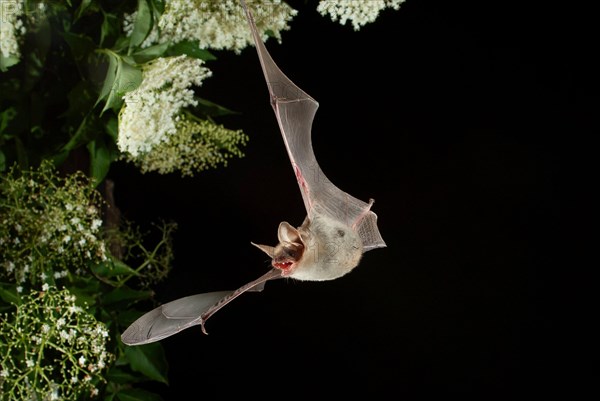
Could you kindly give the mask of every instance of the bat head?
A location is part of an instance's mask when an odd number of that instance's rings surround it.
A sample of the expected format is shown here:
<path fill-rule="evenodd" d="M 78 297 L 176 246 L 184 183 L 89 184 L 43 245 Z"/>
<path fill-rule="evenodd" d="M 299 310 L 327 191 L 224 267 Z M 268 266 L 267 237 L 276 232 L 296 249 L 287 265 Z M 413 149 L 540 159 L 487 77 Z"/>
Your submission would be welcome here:
<path fill-rule="evenodd" d="M 272 266 L 282 271 L 282 276 L 289 276 L 295 269 L 302 258 L 306 246 L 299 230 L 295 228 L 285 221 L 279 224 L 278 233 L 279 244 L 274 247 L 258 244 L 253 244 L 267 254 L 272 258 Z"/>
<path fill-rule="evenodd" d="M 280 224 L 278 230 L 279 243 L 275 247 L 253 244 L 272 257 L 272 266 L 281 271 L 281 276 L 300 280 L 317 281 L 331 280 L 342 276 L 358 265 L 364 250 L 358 233 L 351 228 L 327 216 L 314 215 L 312 219 L 307 218 L 300 227 L 295 228 L 286 222 Z"/>

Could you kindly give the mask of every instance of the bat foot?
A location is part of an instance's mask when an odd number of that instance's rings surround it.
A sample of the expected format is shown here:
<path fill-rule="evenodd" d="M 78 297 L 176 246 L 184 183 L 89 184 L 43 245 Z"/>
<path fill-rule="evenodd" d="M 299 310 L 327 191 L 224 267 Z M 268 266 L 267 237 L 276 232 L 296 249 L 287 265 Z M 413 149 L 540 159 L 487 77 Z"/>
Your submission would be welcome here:
<path fill-rule="evenodd" d="M 207 335 L 209 334 L 206 329 L 205 326 L 204 322 L 202 322 L 201 325 L 201 329 L 203 334 Z"/>

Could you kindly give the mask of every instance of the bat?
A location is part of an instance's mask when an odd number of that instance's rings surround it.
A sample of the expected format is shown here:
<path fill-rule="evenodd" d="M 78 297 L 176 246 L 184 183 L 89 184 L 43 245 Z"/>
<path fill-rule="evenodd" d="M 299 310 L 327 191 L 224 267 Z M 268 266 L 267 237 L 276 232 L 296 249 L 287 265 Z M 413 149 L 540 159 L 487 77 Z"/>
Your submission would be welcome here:
<path fill-rule="evenodd" d="M 261 291 L 267 281 L 282 278 L 290 278 L 307 281 L 320 281 L 336 279 L 348 273 L 358 265 L 364 252 L 386 246 L 377 228 L 377 215 L 370 210 L 374 201 L 364 202 L 339 189 L 328 180 L 320 168 L 313 151 L 311 139 L 311 127 L 318 105 L 316 101 L 285 76 L 272 59 L 259 34 L 252 14 L 243 0 L 241 0 L 254 40 L 260 62 L 267 84 L 271 103 L 297 180 L 307 213 L 305 220 L 298 229 L 286 222 L 279 223 L 278 232 L 279 243 L 275 247 L 251 243 L 271 257 L 272 269 L 262 276 L 234 291 L 223 291 L 192 295 L 162 305 L 144 315 L 130 325 L 122 334 L 122 342 L 128 345 L 137 345 L 158 341 L 195 325 L 200 325 L 206 335 L 205 322 L 216 312 L 243 293 L 250 291 Z"/>

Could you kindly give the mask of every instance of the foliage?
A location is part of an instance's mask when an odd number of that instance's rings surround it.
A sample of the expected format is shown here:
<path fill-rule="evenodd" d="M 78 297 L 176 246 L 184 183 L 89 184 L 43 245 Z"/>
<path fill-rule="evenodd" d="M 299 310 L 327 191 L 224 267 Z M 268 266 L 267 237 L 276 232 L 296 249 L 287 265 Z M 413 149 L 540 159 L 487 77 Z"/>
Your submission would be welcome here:
<path fill-rule="evenodd" d="M 75 399 L 99 394 L 98 385 L 106 381 L 104 375 L 108 364 L 112 363 L 113 355 L 107 351 L 108 331 L 105 324 L 98 322 L 92 314 L 75 303 L 76 298 L 66 289 L 61 290 L 45 285 L 45 291 L 33 291 L 19 298 L 14 315 L 3 314 L 3 322 L 0 326 L 0 333 L 5 340 L 0 345 L 1 372 L 3 397 L 26 400 L 43 399 Z"/>
<path fill-rule="evenodd" d="M 1 342 L 0 347 L 0 399 L 51 399 L 74 400 L 100 395 L 125 399 L 131 393 L 148 395 L 141 389 L 133 389 L 132 384 L 150 379 L 166 382 L 166 363 L 160 344 L 128 351 L 118 339 L 121 332 L 139 315 L 132 307 L 133 303 L 152 297 L 151 287 L 167 275 L 173 259 L 171 237 L 176 225 L 172 223 L 157 224 L 158 239 L 154 246 L 148 247 L 144 235 L 131 222 L 120 227 L 104 228 L 99 212 L 105 205 L 89 180 L 80 172 L 61 178 L 49 162 L 43 162 L 39 169 L 22 171 L 13 169 L 0 181 L 0 311 L 4 312 L 0 325 Z"/>

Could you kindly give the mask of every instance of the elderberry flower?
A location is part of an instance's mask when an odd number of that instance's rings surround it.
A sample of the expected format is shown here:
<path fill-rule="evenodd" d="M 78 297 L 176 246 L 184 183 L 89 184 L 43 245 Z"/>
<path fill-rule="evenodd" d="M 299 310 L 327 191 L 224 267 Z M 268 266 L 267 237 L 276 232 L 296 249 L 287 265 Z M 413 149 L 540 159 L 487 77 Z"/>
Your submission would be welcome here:
<path fill-rule="evenodd" d="M 322 15 L 329 15 L 333 21 L 339 21 L 340 25 L 345 25 L 348 20 L 352 23 L 354 30 L 358 30 L 363 26 L 376 20 L 380 12 L 386 8 L 390 8 L 398 10 L 400 6 L 405 0 L 321 0 L 316 10 Z"/>
<path fill-rule="evenodd" d="M 204 61 L 182 55 L 177 57 L 159 58 L 143 66 L 143 81 L 135 91 L 128 92 L 124 97 L 124 105 L 119 116 L 119 133 L 117 143 L 120 150 L 133 156 L 150 151 L 152 147 L 167 140 L 168 136 L 176 132 L 176 123 L 182 108 L 198 104 L 194 98 L 193 85 L 200 86 L 203 80 L 211 75 L 210 71 L 202 65 Z"/>
<path fill-rule="evenodd" d="M 232 50 L 237 53 L 254 42 L 247 24 L 246 17 L 238 0 L 165 0 L 165 10 L 141 46 L 146 47 L 157 43 L 189 41 L 197 42 L 200 48 L 223 50 Z M 289 29 L 288 23 L 298 12 L 280 0 L 248 0 L 247 4 L 252 10 L 258 30 L 262 35 L 263 41 L 268 38 L 267 32 L 280 41 L 282 31 Z M 124 30 L 127 35 L 132 34 L 135 14 L 125 16 Z"/>
<path fill-rule="evenodd" d="M 176 123 L 177 132 L 169 136 L 167 140 L 155 146 L 150 152 L 140 155 L 131 161 L 137 164 L 142 172 L 155 171 L 164 174 L 179 170 L 183 176 L 192 176 L 194 172 L 198 172 L 221 165 L 226 165 L 228 159 L 234 156 L 241 157 L 242 153 L 239 146 L 246 143 L 247 137 L 241 130 L 233 131 L 207 120 L 195 120 L 183 118 Z"/>
<path fill-rule="evenodd" d="M 25 34 L 26 29 L 23 23 L 24 9 L 24 0 L 0 0 L 0 56 L 4 58 L 15 58 L 18 60 L 21 54 L 19 46 L 20 38 Z"/>
<path fill-rule="evenodd" d="M 20 47 L 24 41 L 26 33 L 38 31 L 41 20 L 45 18 L 46 5 L 42 2 L 36 3 L 23 0 L 0 0 L 0 71 L 5 71 L 10 67 L 16 64 L 20 61 L 22 51 Z"/>
<path fill-rule="evenodd" d="M 98 395 L 97 385 L 104 381 L 103 376 L 105 368 L 115 359 L 106 349 L 108 339 L 105 325 L 95 319 L 93 315 L 81 308 L 75 309 L 75 298 L 65 289 L 61 290 L 51 287 L 47 292 L 33 292 L 22 297 L 22 302 L 13 314 L 2 314 L 0 321 L 0 358 L 0 393 L 8 399 L 31 400 L 51 399 L 73 401 L 84 398 L 86 394 Z M 23 333 L 37 333 L 37 336 L 24 336 Z"/>
<path fill-rule="evenodd" d="M 44 162 L 37 170 L 17 172 L 13 169 L 0 178 L 0 198 L 5 200 L 0 205 L 0 213 L 4 218 L 0 228 L 0 278 L 19 283 L 42 284 L 50 279 L 59 280 L 67 277 L 69 271 L 74 272 L 91 264 L 102 262 L 107 258 L 104 240 L 98 236 L 100 216 L 100 208 L 93 205 L 101 202 L 100 195 L 81 172 L 61 179 L 48 161 Z M 19 233 L 20 242 L 9 241 Z"/>

